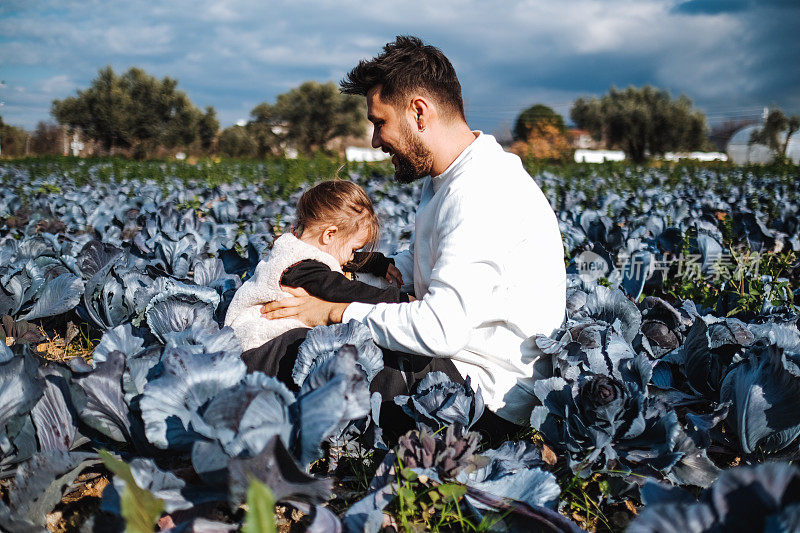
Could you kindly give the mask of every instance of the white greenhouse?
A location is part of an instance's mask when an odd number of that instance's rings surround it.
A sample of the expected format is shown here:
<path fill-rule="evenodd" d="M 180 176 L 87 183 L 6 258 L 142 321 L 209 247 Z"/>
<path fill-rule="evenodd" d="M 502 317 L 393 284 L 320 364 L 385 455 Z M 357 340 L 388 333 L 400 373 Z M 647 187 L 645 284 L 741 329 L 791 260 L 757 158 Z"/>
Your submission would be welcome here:
<path fill-rule="evenodd" d="M 738 130 L 732 137 L 729 142 L 726 150 L 729 160 L 736 164 L 759 163 L 770 163 L 773 159 L 773 153 L 766 145 L 755 143 L 750 145 L 749 140 L 753 131 L 761 127 L 760 125 L 751 125 Z M 791 137 L 787 146 L 786 157 L 796 164 L 800 164 L 800 132 L 796 132 Z"/>

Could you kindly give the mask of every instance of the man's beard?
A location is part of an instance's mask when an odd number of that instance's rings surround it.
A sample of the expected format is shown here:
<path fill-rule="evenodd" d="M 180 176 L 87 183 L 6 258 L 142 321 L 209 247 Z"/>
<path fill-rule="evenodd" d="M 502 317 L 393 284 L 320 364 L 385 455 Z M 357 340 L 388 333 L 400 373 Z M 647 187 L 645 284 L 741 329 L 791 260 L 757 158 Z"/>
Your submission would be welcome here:
<path fill-rule="evenodd" d="M 410 127 L 404 123 L 401 132 L 403 144 L 402 148 L 403 154 L 399 151 L 395 151 L 395 155 L 397 159 L 395 178 L 398 182 L 404 184 L 411 183 L 431 173 L 433 162 L 433 156 L 431 152 L 413 133 Z"/>

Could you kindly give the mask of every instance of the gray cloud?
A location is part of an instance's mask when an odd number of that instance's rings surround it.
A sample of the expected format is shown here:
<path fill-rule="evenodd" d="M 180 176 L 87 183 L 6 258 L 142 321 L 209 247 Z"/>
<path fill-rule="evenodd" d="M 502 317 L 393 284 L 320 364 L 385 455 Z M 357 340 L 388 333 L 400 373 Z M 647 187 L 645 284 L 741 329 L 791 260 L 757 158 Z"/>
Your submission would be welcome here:
<path fill-rule="evenodd" d="M 603 94 L 612 84 L 620 87 L 650 83 L 690 97 L 712 120 L 757 113 L 762 105 L 776 104 L 793 113 L 800 112 L 800 74 L 794 65 L 800 52 L 800 42 L 794 35 L 800 11 L 790 2 L 641 0 L 577 0 L 566 2 L 527 0 L 492 2 L 461 0 L 422 4 L 408 0 L 364 4 L 353 0 L 328 1 L 182 0 L 154 4 L 141 0 L 118 4 L 71 0 L 29 2 L 6 0 L 0 8 L 0 77 L 7 85 L 0 88 L 1 113 L 6 121 L 32 128 L 38 120 L 47 119 L 51 102 L 90 84 L 98 69 L 110 63 L 119 73 L 138 65 L 156 77 L 173 76 L 197 106 L 214 105 L 224 126 L 247 116 L 251 108 L 309 79 L 338 81 L 361 58 L 373 56 L 397 34 L 415 34 L 443 49 L 459 71 L 471 126 L 490 131 L 506 130 L 522 108 L 543 101 L 568 117 L 570 102 L 578 96 Z"/>
<path fill-rule="evenodd" d="M 713 14 L 729 12 L 739 12 L 753 8 L 763 7 L 786 8 L 791 8 L 797 3 L 793 0 L 689 0 L 680 2 L 673 8 L 674 12 L 693 14 Z"/>

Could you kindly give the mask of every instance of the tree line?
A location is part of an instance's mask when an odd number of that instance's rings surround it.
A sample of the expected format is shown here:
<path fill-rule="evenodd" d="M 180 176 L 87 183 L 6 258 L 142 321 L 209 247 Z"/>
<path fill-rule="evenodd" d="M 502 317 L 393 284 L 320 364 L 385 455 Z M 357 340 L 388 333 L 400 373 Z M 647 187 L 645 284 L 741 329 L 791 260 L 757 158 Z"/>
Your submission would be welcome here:
<path fill-rule="evenodd" d="M 108 66 L 100 70 L 88 88 L 77 91 L 76 95 L 52 102 L 51 113 L 58 124 L 40 122 L 32 133 L 6 124 L 0 119 L 0 146 L 4 155 L 61 153 L 75 132 L 92 144 L 95 152 L 126 155 L 138 158 L 153 157 L 180 150 L 198 154 L 219 154 L 231 157 L 262 157 L 283 155 L 292 150 L 305 154 L 331 149 L 333 140 L 361 137 L 366 133 L 365 104 L 361 98 L 340 93 L 336 84 L 308 81 L 278 96 L 274 103 L 262 102 L 251 110 L 248 120 L 221 130 L 213 106 L 199 110 L 171 77 L 158 79 L 135 67 L 120 75 Z M 650 86 L 619 89 L 613 87 L 603 97 L 577 98 L 570 111 L 570 118 L 578 128 L 587 132 L 595 142 L 605 147 L 623 150 L 628 158 L 638 163 L 668 152 L 702 150 L 710 147 L 705 115 L 684 95 L 674 98 L 666 91 Z M 521 156 L 555 160 L 569 158 L 574 148 L 562 116 L 543 104 L 536 104 L 522 111 L 514 124 L 512 150 Z M 750 140 L 770 146 L 778 158 L 784 159 L 789 136 L 800 127 L 800 117 L 787 117 L 775 108 Z M 732 135 L 735 128 L 728 124 L 722 135 Z"/>
<path fill-rule="evenodd" d="M 194 105 L 185 92 L 177 88 L 178 81 L 168 77 L 158 79 L 135 67 L 120 75 L 109 66 L 100 70 L 88 88 L 77 91 L 77 95 L 52 102 L 51 113 L 58 124 L 40 122 L 33 133 L 0 122 L 0 145 L 3 155 L 48 154 L 67 150 L 73 134 L 78 131 L 81 138 L 92 143 L 96 152 L 146 158 L 180 150 L 200 154 L 219 154 L 234 157 L 261 157 L 284 154 L 290 148 L 305 154 L 327 149 L 332 139 L 364 135 L 366 120 L 363 100 L 354 96 L 340 94 L 335 84 L 309 81 L 278 96 L 274 103 L 262 102 L 250 111 L 250 121 L 221 130 L 215 109 L 210 105 L 201 110 Z"/>
<path fill-rule="evenodd" d="M 627 158 L 641 164 L 651 157 L 662 157 L 668 152 L 683 152 L 721 149 L 740 128 L 755 123 L 751 121 L 734 121 L 721 124 L 710 135 L 704 114 L 694 108 L 691 100 L 683 94 L 674 99 L 669 92 L 648 85 L 640 88 L 630 87 L 623 89 L 613 87 L 602 97 L 578 98 L 571 107 L 570 117 L 577 128 L 586 131 L 597 144 L 606 148 L 623 150 Z M 573 145 L 570 141 L 563 118 L 552 109 L 542 104 L 536 104 L 523 111 L 517 118 L 513 131 L 514 144 L 510 148 L 519 155 L 552 160 L 564 159 L 572 155 Z M 789 138 L 800 129 L 800 116 L 787 117 L 780 109 L 771 109 L 762 126 L 753 131 L 748 142 L 768 145 L 777 161 L 785 161 Z"/>

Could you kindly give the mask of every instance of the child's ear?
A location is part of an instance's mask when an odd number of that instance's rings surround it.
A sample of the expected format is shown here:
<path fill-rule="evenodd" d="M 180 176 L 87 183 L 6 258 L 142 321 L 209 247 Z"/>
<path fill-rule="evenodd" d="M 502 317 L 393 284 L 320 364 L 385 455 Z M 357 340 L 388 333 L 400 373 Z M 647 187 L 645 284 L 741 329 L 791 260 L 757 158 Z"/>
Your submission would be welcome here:
<path fill-rule="evenodd" d="M 338 231 L 338 227 L 335 225 L 331 225 L 324 229 L 321 235 L 322 245 L 328 245 Z"/>

